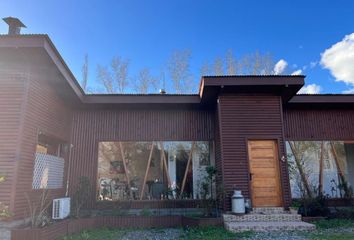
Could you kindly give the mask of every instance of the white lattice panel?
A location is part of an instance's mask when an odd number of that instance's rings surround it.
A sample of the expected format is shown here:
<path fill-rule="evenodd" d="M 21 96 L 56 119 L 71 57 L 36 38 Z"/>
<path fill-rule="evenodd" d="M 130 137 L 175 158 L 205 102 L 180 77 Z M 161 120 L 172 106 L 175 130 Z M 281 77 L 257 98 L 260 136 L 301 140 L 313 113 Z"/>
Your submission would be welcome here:
<path fill-rule="evenodd" d="M 34 168 L 32 188 L 35 189 L 53 189 L 62 188 L 63 186 L 64 163 L 64 159 L 59 157 L 54 156 L 41 153 L 36 153 L 35 165 Z"/>

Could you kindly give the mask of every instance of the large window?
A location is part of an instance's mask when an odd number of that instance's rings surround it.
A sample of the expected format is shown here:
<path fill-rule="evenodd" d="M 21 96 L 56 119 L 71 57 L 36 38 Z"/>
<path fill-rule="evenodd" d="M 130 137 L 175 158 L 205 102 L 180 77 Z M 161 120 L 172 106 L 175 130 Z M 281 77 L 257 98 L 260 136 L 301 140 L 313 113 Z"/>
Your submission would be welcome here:
<path fill-rule="evenodd" d="M 290 180 L 292 193 L 292 198 L 297 198 L 307 195 L 315 196 L 322 193 L 331 198 L 336 198 L 351 197 L 354 184 L 354 141 L 288 141 L 286 145 L 287 147 Z"/>
<path fill-rule="evenodd" d="M 207 166 L 213 165 L 213 159 L 210 153 L 211 143 L 199 141 L 195 142 L 180 141 L 178 142 L 99 142 L 98 167 L 98 200 L 129 200 L 192 199 L 200 199 L 202 188 L 201 186 L 207 174 L 206 171 Z"/>

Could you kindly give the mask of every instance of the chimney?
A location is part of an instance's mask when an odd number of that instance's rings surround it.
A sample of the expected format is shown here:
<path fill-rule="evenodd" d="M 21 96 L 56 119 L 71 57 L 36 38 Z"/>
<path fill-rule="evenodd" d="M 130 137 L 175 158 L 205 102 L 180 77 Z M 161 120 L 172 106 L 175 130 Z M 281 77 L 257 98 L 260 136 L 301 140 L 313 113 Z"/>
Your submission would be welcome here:
<path fill-rule="evenodd" d="M 9 17 L 5 18 L 2 19 L 9 25 L 8 35 L 19 35 L 22 27 L 25 28 L 27 27 L 17 18 Z"/>
<path fill-rule="evenodd" d="M 166 91 L 163 89 L 161 89 L 159 90 L 160 94 L 166 94 Z"/>

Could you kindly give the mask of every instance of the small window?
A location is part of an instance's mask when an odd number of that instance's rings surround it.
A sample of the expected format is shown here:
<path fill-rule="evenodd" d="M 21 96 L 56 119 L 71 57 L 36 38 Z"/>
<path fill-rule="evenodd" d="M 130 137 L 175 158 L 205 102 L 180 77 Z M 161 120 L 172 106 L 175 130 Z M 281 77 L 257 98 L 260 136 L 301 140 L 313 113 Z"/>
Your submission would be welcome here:
<path fill-rule="evenodd" d="M 57 189 L 63 187 L 64 169 L 65 163 L 63 151 L 63 147 L 65 144 L 51 137 L 45 135 L 41 134 L 38 137 L 38 142 L 36 148 L 35 160 L 34 165 L 33 176 L 32 189 Z"/>

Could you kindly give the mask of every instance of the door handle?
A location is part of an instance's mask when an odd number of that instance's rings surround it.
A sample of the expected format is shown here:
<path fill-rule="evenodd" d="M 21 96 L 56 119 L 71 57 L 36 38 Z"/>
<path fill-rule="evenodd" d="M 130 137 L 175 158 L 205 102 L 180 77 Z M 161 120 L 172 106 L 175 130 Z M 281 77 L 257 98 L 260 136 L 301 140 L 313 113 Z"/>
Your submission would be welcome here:
<path fill-rule="evenodd" d="M 252 179 L 253 173 L 250 173 L 249 176 L 249 180 L 252 181 Z"/>

